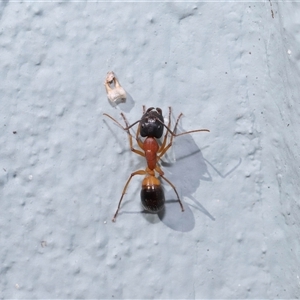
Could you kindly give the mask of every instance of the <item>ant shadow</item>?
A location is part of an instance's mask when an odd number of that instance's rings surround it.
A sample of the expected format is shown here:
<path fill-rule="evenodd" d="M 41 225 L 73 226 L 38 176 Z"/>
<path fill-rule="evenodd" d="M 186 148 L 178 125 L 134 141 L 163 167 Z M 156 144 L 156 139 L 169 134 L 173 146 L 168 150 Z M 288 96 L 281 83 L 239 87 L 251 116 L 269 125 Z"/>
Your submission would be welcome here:
<path fill-rule="evenodd" d="M 165 209 L 158 214 L 159 219 L 166 225 L 176 231 L 187 232 L 192 230 L 195 225 L 195 219 L 191 207 L 195 208 L 203 213 L 212 220 L 216 220 L 203 205 L 198 200 L 193 197 L 193 193 L 195 193 L 199 187 L 202 181 L 212 181 L 212 178 L 209 172 L 201 151 L 194 141 L 191 134 L 189 134 L 174 138 L 174 143 L 168 156 L 161 161 L 161 165 L 166 176 L 176 187 L 185 210 L 186 211 L 182 212 L 175 194 L 172 188 L 168 188 L 168 190 L 165 194 L 166 201 L 165 205 Z M 188 204 L 184 201 L 184 197 L 192 200 L 193 204 Z M 174 156 L 176 161 L 173 163 L 169 163 L 170 157 Z M 164 182 L 164 187 L 167 188 L 168 184 Z M 196 134 L 206 134 L 204 133 L 193 133 Z"/>
<path fill-rule="evenodd" d="M 184 212 L 182 212 L 174 191 L 171 187 L 166 191 L 165 189 L 165 208 L 156 214 L 142 209 L 141 211 L 123 211 L 118 214 L 142 214 L 145 219 L 150 223 L 155 224 L 161 222 L 173 230 L 183 232 L 190 232 L 195 226 L 195 220 L 193 212 L 191 208 L 201 211 L 203 213 L 213 221 L 216 220 L 203 205 L 192 195 L 200 185 L 201 181 L 212 181 L 212 177 L 208 171 L 206 163 L 222 178 L 225 178 L 237 169 L 243 160 L 240 158 L 237 164 L 227 172 L 223 174 L 219 171 L 207 160 L 203 156 L 200 149 L 197 146 L 190 135 L 185 135 L 187 136 L 177 137 L 181 139 L 179 146 L 175 144 L 173 150 L 174 152 L 172 156 L 177 157 L 176 162 L 173 163 L 162 160 L 161 164 L 166 177 L 175 185 L 180 197 L 182 203 L 184 207 Z M 184 197 L 185 197 L 193 201 L 193 204 L 184 202 Z M 166 188 L 169 184 L 162 180 L 162 186 Z M 124 206 L 128 204 L 132 201 L 124 202 Z"/>
<path fill-rule="evenodd" d="M 141 211 L 126 211 L 125 206 L 132 201 L 125 201 L 122 205 L 122 211 L 119 212 L 119 217 L 123 214 L 142 214 L 143 216 L 148 222 L 153 224 L 161 222 L 176 231 L 187 232 L 192 230 L 195 226 L 195 219 L 191 207 L 201 211 L 212 220 L 216 220 L 198 200 L 194 198 L 192 194 L 197 190 L 200 185 L 201 180 L 208 181 L 212 181 L 212 178 L 207 169 L 207 167 L 201 151 L 195 143 L 190 133 L 179 137 L 175 137 L 172 147 L 162 159 L 160 164 L 165 174 L 165 177 L 171 181 L 175 186 L 178 192 L 184 207 L 185 211 L 182 212 L 175 193 L 171 186 L 168 183 L 161 179 L 162 186 L 164 187 L 165 197 L 165 208 L 161 211 L 155 214 L 142 209 Z M 144 168 L 145 164 L 145 161 L 140 161 L 135 169 Z M 187 204 L 184 200 L 185 196 L 193 201 L 193 204 Z"/>
<path fill-rule="evenodd" d="M 142 214 L 145 219 L 150 223 L 154 223 L 162 222 L 170 228 L 176 231 L 187 232 L 192 230 L 195 226 L 195 219 L 191 208 L 198 210 L 215 222 L 215 218 L 209 212 L 193 195 L 200 186 L 201 181 L 212 181 L 212 177 L 208 171 L 207 164 L 211 166 L 216 173 L 223 178 L 227 177 L 231 173 L 242 163 L 240 158 L 239 163 L 224 175 L 223 175 L 207 160 L 203 156 L 201 151 L 194 141 L 191 134 L 187 134 L 179 137 L 175 137 L 172 146 L 162 159 L 160 163 L 167 179 L 171 181 L 176 188 L 185 210 L 186 211 L 182 212 L 174 191 L 168 183 L 161 179 L 165 192 L 165 209 L 156 214 L 151 213 L 144 210 L 140 211 L 124 211 L 123 208 L 119 213 L 119 217 L 123 214 Z M 145 161 L 141 160 L 136 169 L 143 169 L 145 166 Z M 190 199 L 193 203 L 188 204 L 184 201 L 184 197 Z M 122 207 L 125 207 L 131 200 L 122 202 Z M 184 131 L 180 129 L 179 133 Z M 195 134 L 202 134 L 200 133 L 192 133 Z"/>
<path fill-rule="evenodd" d="M 186 135 L 187 136 L 178 137 L 178 145 L 175 144 L 173 148 L 176 161 L 172 164 L 162 161 L 161 164 L 166 177 L 175 185 L 179 194 L 185 210 L 184 212 L 181 211 L 180 206 L 172 188 L 165 195 L 166 202 L 164 210 L 158 213 L 158 218 L 167 226 L 176 231 L 187 232 L 192 230 L 195 225 L 195 219 L 191 208 L 193 208 L 200 211 L 213 221 L 215 221 L 215 219 L 203 205 L 198 200 L 194 198 L 193 193 L 199 188 L 201 181 L 212 181 L 212 177 L 208 171 L 207 164 L 223 179 L 233 172 L 240 166 L 242 159 L 240 158 L 237 164 L 224 174 L 219 171 L 207 160 L 202 155 L 201 151 L 195 143 L 190 134 Z M 185 203 L 184 198 L 190 199 L 194 203 Z"/>

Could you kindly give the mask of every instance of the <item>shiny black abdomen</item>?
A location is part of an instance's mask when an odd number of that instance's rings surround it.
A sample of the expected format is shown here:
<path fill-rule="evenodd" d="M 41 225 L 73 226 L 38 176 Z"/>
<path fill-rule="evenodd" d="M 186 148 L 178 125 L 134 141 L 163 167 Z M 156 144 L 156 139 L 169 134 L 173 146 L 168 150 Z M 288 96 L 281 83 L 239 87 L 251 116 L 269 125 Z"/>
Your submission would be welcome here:
<path fill-rule="evenodd" d="M 153 213 L 157 213 L 158 212 L 164 208 L 165 199 L 163 190 L 161 186 L 146 186 L 148 187 L 143 187 L 141 190 L 141 201 L 144 208 L 146 210 Z"/>

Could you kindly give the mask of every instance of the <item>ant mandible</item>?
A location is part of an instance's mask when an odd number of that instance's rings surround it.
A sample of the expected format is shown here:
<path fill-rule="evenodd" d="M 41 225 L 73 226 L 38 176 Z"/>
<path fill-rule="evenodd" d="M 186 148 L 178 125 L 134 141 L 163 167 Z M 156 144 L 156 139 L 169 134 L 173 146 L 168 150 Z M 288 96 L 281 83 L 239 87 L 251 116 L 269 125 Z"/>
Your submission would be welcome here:
<path fill-rule="evenodd" d="M 171 107 L 169 107 L 168 125 L 165 125 L 161 109 L 152 107 L 146 109 L 143 105 L 143 115 L 141 119 L 130 125 L 122 112 L 121 115 L 127 127 L 123 127 L 119 122 L 109 115 L 105 113 L 104 114 L 120 126 L 123 130 L 127 131 L 128 134 L 131 151 L 141 156 L 145 157 L 147 164 L 146 170 L 138 170 L 132 173 L 124 186 L 120 200 L 112 221 L 115 222 L 124 196 L 131 180 L 136 175 L 146 175 L 142 182 L 141 197 L 142 206 L 147 212 L 156 213 L 160 211 L 164 208 L 165 199 L 163 190 L 160 181 L 156 176 L 155 172 L 171 186 L 176 194 L 182 211 L 184 211 L 184 209 L 178 193 L 175 186 L 166 178 L 158 163 L 162 157 L 170 148 L 173 142 L 173 138 L 183 135 L 195 132 L 205 131 L 209 132 L 209 129 L 199 129 L 176 134 L 176 131 L 179 121 L 183 114 L 181 113 L 178 117 L 175 125 L 173 131 L 170 129 L 171 125 Z M 130 128 L 137 124 L 139 123 L 136 133 L 136 140 L 140 150 L 133 148 L 133 138 L 130 132 Z M 158 141 L 163 135 L 164 127 L 166 130 L 161 146 Z M 167 142 L 169 133 L 171 137 L 168 143 Z M 143 142 L 140 138 L 139 135 L 145 138 Z"/>

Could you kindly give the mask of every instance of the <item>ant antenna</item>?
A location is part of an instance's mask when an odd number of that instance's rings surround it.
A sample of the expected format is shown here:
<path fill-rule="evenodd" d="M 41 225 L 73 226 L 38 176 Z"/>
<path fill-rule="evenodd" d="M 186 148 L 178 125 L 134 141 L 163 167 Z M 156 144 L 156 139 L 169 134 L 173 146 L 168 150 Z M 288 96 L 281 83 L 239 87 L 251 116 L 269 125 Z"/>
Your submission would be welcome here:
<path fill-rule="evenodd" d="M 173 137 L 176 137 L 196 132 L 204 132 L 202 131 L 210 132 L 210 130 L 206 129 L 202 129 L 187 131 L 182 133 L 176 134 L 175 131 L 176 131 L 179 120 L 183 114 L 181 113 L 178 117 L 173 131 L 160 120 L 161 119 L 156 118 L 156 120 L 160 122 L 169 132 Z"/>
<path fill-rule="evenodd" d="M 126 122 L 127 127 L 123 127 L 118 121 L 109 115 L 105 113 L 103 115 L 107 116 L 108 117 L 120 126 L 123 130 L 127 131 L 135 125 L 141 121 L 142 120 L 139 120 L 128 126 L 128 123 Z M 121 113 L 121 115 L 125 121 L 126 121 L 125 117 L 123 113 Z"/>

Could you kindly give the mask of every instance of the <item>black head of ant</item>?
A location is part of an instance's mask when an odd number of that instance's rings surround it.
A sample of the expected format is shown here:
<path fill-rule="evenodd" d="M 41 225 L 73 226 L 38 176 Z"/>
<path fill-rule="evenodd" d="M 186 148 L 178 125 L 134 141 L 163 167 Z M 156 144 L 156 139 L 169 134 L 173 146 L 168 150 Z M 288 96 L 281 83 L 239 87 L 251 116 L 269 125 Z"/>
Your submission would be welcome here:
<path fill-rule="evenodd" d="M 140 120 L 140 135 L 143 137 L 153 137 L 158 139 L 162 137 L 164 129 L 164 119 L 162 114 L 162 110 L 159 108 L 150 107 L 147 110 Z"/>

